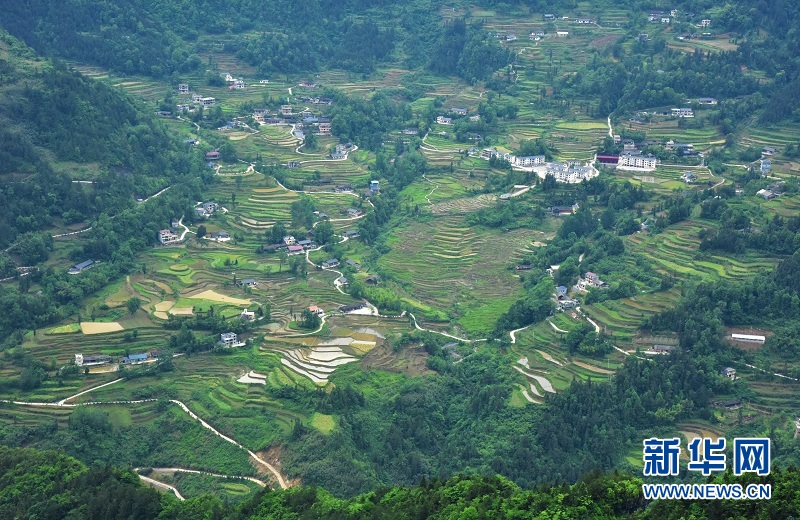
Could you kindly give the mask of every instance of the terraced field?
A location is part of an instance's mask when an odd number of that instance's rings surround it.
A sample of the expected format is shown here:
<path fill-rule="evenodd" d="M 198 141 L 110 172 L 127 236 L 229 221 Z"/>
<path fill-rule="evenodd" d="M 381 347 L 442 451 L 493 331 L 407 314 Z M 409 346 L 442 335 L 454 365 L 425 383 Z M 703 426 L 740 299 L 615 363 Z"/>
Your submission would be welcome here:
<path fill-rule="evenodd" d="M 661 312 L 673 307 L 680 298 L 680 289 L 674 288 L 669 291 L 639 295 L 631 298 L 627 298 L 588 305 L 583 307 L 586 314 L 599 324 L 606 332 L 612 335 L 614 343 L 623 348 L 631 347 L 642 322 L 654 314 Z"/>
<path fill-rule="evenodd" d="M 660 234 L 652 235 L 639 233 L 630 236 L 627 241 L 635 251 L 645 254 L 657 267 L 658 272 L 679 277 L 705 280 L 728 279 L 742 279 L 752 275 L 765 268 L 772 268 L 777 264 L 777 260 L 749 254 L 742 258 L 726 257 L 709 253 L 698 253 L 699 242 L 698 231 L 709 226 L 698 221 L 690 220 L 672 226 Z"/>
<path fill-rule="evenodd" d="M 328 341 L 332 345 L 325 346 L 325 342 L 321 342 L 316 346 L 310 348 L 288 349 L 275 348 L 270 350 L 281 354 L 281 363 L 296 373 L 309 379 L 316 384 L 327 384 L 329 376 L 338 366 L 356 361 L 357 358 L 343 350 L 342 346 L 348 346 L 351 342 L 343 342 Z"/>
<path fill-rule="evenodd" d="M 393 276 L 408 295 L 407 302 L 418 306 L 430 316 L 450 311 L 463 318 L 474 307 L 491 307 L 487 315 L 482 316 L 480 326 L 470 322 L 470 328 L 475 331 L 483 330 L 522 293 L 518 280 L 507 268 L 530 245 L 538 234 L 530 230 L 516 230 L 503 234 L 464 227 L 459 216 L 443 216 L 428 224 L 415 223 L 390 235 L 388 242 L 393 250 L 380 260 L 380 265 Z"/>
<path fill-rule="evenodd" d="M 525 389 L 534 402 L 539 402 L 550 393 L 562 391 L 568 387 L 573 379 L 590 379 L 600 381 L 608 379 L 624 360 L 624 356 L 616 351 L 600 360 L 577 356 L 571 357 L 559 347 L 561 334 L 549 323 L 545 321 L 517 333 L 513 351 L 517 358 L 513 365 L 514 370 L 525 380 Z M 563 313 L 559 313 L 552 319 L 559 328 L 567 331 L 578 325 L 578 320 L 573 320 Z"/>

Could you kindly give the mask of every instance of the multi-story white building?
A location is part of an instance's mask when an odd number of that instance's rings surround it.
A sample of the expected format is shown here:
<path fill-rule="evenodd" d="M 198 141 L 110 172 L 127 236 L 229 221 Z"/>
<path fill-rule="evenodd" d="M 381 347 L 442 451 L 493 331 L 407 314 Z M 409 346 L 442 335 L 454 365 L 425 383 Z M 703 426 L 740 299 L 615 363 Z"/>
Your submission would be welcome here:
<path fill-rule="evenodd" d="M 694 117 L 693 109 L 689 108 L 672 108 L 671 111 L 673 116 L 689 118 Z"/>
<path fill-rule="evenodd" d="M 625 167 L 642 168 L 640 169 L 652 170 L 656 168 L 658 162 L 657 158 L 651 155 L 645 156 L 627 153 L 620 156 L 618 162 L 618 166 Z"/>
<path fill-rule="evenodd" d="M 175 243 L 179 241 L 179 236 L 170 229 L 164 229 L 159 231 L 158 238 L 160 243 L 165 245 Z"/>
<path fill-rule="evenodd" d="M 239 343 L 238 340 L 237 334 L 233 332 L 224 333 L 220 334 L 220 339 L 219 343 L 227 347 L 235 346 Z"/>
<path fill-rule="evenodd" d="M 532 166 L 545 164 L 546 160 L 545 156 L 541 155 L 537 156 L 533 156 L 515 157 L 511 164 L 518 166 L 528 167 Z"/>

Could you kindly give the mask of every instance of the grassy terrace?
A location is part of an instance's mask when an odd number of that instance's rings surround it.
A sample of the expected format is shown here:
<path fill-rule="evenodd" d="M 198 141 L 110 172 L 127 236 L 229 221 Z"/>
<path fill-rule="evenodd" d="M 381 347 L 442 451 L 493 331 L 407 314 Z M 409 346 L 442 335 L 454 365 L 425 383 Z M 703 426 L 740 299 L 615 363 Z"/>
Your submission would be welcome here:
<path fill-rule="evenodd" d="M 534 230 L 518 230 L 505 233 L 465 228 L 460 217 L 444 216 L 427 223 L 411 223 L 393 232 L 386 241 L 393 250 L 380 260 L 380 265 L 395 281 L 398 290 L 407 295 L 404 299 L 423 310 L 426 315 L 441 320 L 450 313 L 467 332 L 485 332 L 488 325 L 514 301 L 520 296 L 521 290 L 515 275 L 507 269 L 510 263 L 517 259 L 538 235 Z"/>
<path fill-rule="evenodd" d="M 689 220 L 672 226 L 662 233 L 655 235 L 637 233 L 629 237 L 628 241 L 633 250 L 643 254 L 655 264 L 658 271 L 681 278 L 711 281 L 722 278 L 729 279 L 741 279 L 752 275 L 763 269 L 769 269 L 777 265 L 777 260 L 749 253 L 741 258 L 728 257 L 710 253 L 701 253 L 697 251 L 700 241 L 698 234 L 701 229 L 709 227 L 709 225 L 698 221 Z"/>

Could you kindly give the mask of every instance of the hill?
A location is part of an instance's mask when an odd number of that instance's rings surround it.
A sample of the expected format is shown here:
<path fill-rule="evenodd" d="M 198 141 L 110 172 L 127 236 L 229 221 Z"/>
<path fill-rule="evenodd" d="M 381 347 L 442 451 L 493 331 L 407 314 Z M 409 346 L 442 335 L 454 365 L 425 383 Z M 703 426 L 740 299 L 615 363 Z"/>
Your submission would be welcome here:
<path fill-rule="evenodd" d="M 419 486 L 383 488 L 348 500 L 335 499 L 322 488 L 298 488 L 287 491 L 262 491 L 238 507 L 223 504 L 216 496 L 206 495 L 180 502 L 168 495 L 161 495 L 137 482 L 135 471 L 106 467 L 87 468 L 77 461 L 58 453 L 6 448 L 0 449 L 0 466 L 4 475 L 0 482 L 0 501 L 3 505 L 3 518 L 72 518 L 77 519 L 115 516 L 142 519 L 224 519 L 325 518 L 350 519 L 475 518 L 499 516 L 505 518 L 554 518 L 641 519 L 676 518 L 689 513 L 696 518 L 777 518 L 797 514 L 798 506 L 794 497 L 797 492 L 798 478 L 797 469 L 773 472 L 769 477 L 733 477 L 729 475 L 708 480 L 714 483 L 741 484 L 770 483 L 774 492 L 770 500 L 709 501 L 683 500 L 647 502 L 642 496 L 641 480 L 624 474 L 604 474 L 597 472 L 586 475 L 573 486 L 545 486 L 530 490 L 521 489 L 502 477 L 480 477 L 460 476 L 445 480 L 424 481 Z"/>
<path fill-rule="evenodd" d="M 0 37 L 0 68 L 3 72 L 0 101 L 0 134 L 4 143 L 0 160 L 0 200 L 5 208 L 0 219 L 0 278 L 23 275 L 19 290 L 3 285 L 0 296 L 9 311 L 0 318 L 0 330 L 7 339 L 15 330 L 37 328 L 74 311 L 84 295 L 104 285 L 110 279 L 129 269 L 136 253 L 154 240 L 156 231 L 166 226 L 170 217 L 181 216 L 193 190 L 202 184 L 202 163 L 148 111 L 117 90 L 87 78 L 62 64 L 43 59 L 5 32 Z M 66 268 L 88 258 L 105 264 L 80 283 L 66 276 Z M 83 243 L 60 249 L 58 261 L 50 258 L 55 239 L 86 230 Z M 162 199 L 143 204 L 142 200 L 168 187 L 175 188 Z M 32 284 L 44 289 L 38 296 L 30 292 Z M 60 274 L 47 268 L 62 265 Z"/>

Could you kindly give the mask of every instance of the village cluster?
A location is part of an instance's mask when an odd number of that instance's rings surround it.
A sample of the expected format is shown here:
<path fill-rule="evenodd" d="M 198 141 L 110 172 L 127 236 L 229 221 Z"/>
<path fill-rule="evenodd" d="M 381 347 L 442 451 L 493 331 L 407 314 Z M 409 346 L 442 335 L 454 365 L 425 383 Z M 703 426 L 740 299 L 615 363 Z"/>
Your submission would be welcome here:
<path fill-rule="evenodd" d="M 519 157 L 507 152 L 499 151 L 493 148 L 485 148 L 478 153 L 479 157 L 486 160 L 493 158 L 507 161 L 515 169 L 535 172 L 542 179 L 551 174 L 557 182 L 573 184 L 596 177 L 600 173 L 590 164 L 583 164 L 579 161 L 553 162 L 547 162 L 544 155 Z M 475 153 L 474 149 L 470 152 Z"/>

